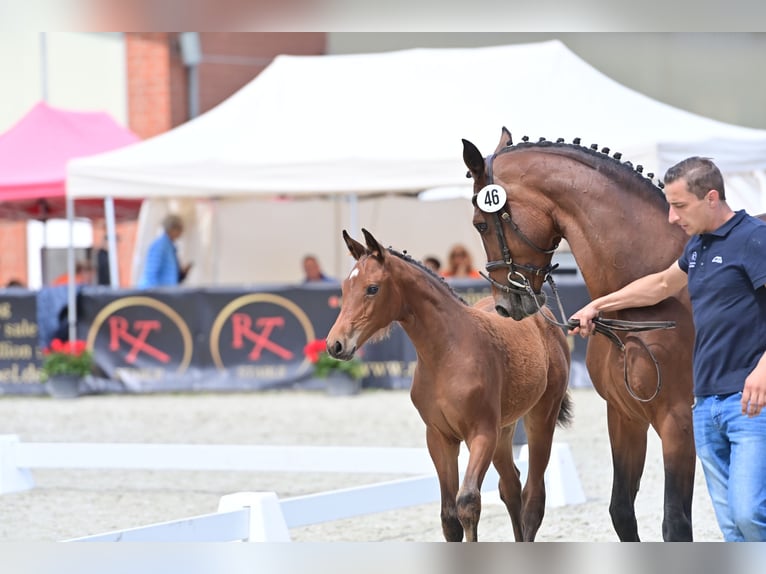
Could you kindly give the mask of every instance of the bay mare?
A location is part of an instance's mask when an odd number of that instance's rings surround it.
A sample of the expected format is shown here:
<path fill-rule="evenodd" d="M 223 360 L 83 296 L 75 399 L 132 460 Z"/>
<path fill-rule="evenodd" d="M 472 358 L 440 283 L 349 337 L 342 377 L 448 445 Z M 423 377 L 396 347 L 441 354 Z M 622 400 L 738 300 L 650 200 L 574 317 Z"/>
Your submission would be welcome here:
<path fill-rule="evenodd" d="M 509 513 L 516 541 L 533 541 L 546 511 L 544 473 L 548 465 L 555 426 L 569 422 L 571 405 L 567 389 L 570 360 L 568 344 L 562 330 L 547 323 L 540 315 L 518 322 L 507 321 L 496 315 L 491 297 L 469 306 L 440 278 L 409 257 L 383 246 L 365 229 L 365 246 L 343 233 L 343 238 L 357 263 L 342 284 L 342 308 L 327 337 L 327 352 L 339 359 L 350 359 L 367 340 L 384 335 L 395 320 L 402 326 L 416 348 L 417 360 L 410 396 L 426 427 L 426 443 L 440 482 L 442 531 L 447 541 L 478 541 L 478 525 L 481 509 L 481 485 L 491 462 L 499 473 L 499 493 Z M 529 449 L 528 475 L 523 491 L 513 456 L 512 437 L 518 420 L 523 418 Z M 459 483 L 458 453 L 463 440 L 470 452 L 463 482 Z"/>
<path fill-rule="evenodd" d="M 487 266 L 497 311 L 512 320 L 535 314 L 544 298 L 541 288 L 549 273 L 552 255 L 561 238 L 567 239 L 592 299 L 613 291 L 639 277 L 666 268 L 680 255 L 687 239 L 685 232 L 667 221 L 668 206 L 661 189 L 642 168 L 623 161 L 619 152 L 609 156 L 609 149 L 556 141 L 520 142 L 514 145 L 510 134 L 504 127 L 500 142 L 492 155 L 484 158 L 475 145 L 464 139 L 463 158 L 475 185 L 473 225 L 479 233 L 489 262 Z M 673 541 L 693 540 L 691 510 L 695 468 L 695 450 L 692 429 L 692 353 L 694 332 L 689 299 L 686 289 L 652 307 L 605 313 L 603 317 L 631 321 L 675 321 L 675 329 L 618 335 L 623 348 L 603 336 L 589 337 L 585 361 L 595 389 L 605 399 L 613 468 L 610 514 L 617 536 L 624 541 L 639 541 L 634 504 L 645 464 L 648 430 L 651 425 L 661 439 L 664 470 L 663 539 Z M 500 185 L 508 197 L 501 209 L 493 214 L 481 210 L 475 200 L 487 184 Z"/>

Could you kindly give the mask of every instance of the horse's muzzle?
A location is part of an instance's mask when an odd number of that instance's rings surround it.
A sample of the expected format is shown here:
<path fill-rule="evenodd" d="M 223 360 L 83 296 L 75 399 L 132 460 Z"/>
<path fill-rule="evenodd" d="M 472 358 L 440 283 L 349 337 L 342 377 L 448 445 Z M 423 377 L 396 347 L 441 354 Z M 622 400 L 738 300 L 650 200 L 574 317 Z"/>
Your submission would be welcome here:
<path fill-rule="evenodd" d="M 519 321 L 538 312 L 540 308 L 544 306 L 546 301 L 546 295 L 542 292 L 533 296 L 527 293 L 515 293 L 499 294 L 495 295 L 495 310 L 500 316 L 513 319 Z"/>

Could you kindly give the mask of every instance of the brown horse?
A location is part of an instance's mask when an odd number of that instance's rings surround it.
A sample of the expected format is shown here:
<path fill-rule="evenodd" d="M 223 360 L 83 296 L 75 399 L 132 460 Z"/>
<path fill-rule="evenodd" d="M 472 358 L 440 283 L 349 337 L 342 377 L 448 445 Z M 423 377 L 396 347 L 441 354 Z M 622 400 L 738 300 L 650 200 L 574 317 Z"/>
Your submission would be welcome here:
<path fill-rule="evenodd" d="M 610 150 L 551 141 L 512 143 L 511 135 L 504 127 L 501 140 L 494 153 L 485 159 L 473 143 L 464 140 L 463 158 L 474 181 L 474 225 L 480 234 L 488 260 L 487 269 L 498 314 L 518 320 L 536 312 L 545 299 L 541 287 L 550 274 L 552 254 L 561 238 L 567 239 L 592 299 L 616 290 L 636 278 L 666 268 L 679 256 L 688 237 L 681 229 L 668 223 L 668 205 L 660 188 L 652 182 L 653 174 L 642 175 L 642 168 L 620 160 L 621 154 L 607 155 Z M 692 351 L 694 332 L 688 294 L 685 290 L 653 307 L 620 311 L 604 317 L 629 321 L 668 320 L 676 323 L 676 329 L 619 336 L 620 346 L 603 337 L 589 338 L 585 361 L 595 389 L 607 401 L 607 416 L 613 463 L 613 478 L 610 513 L 615 530 L 622 541 L 639 541 L 634 505 L 645 463 L 648 427 L 652 426 L 661 438 L 665 473 L 663 535 L 664 540 L 692 540 L 691 508 L 695 468 L 695 451 L 692 429 Z M 502 206 L 494 213 L 480 202 L 493 203 L 499 195 Z M 489 184 L 500 185 L 500 189 L 484 188 Z"/>
<path fill-rule="evenodd" d="M 568 423 L 571 415 L 567 386 L 570 356 L 564 332 L 548 324 L 540 315 L 518 323 L 504 320 L 495 313 L 491 296 L 470 307 L 439 277 L 409 257 L 383 246 L 365 229 L 366 248 L 343 232 L 344 240 L 357 263 L 342 285 L 342 309 L 327 338 L 327 351 L 338 359 L 349 359 L 369 338 L 384 334 L 393 322 L 399 322 L 413 343 L 418 357 L 410 396 L 426 426 L 427 446 L 439 479 L 441 496 L 441 520 L 444 537 L 448 541 L 476 540 L 481 507 L 481 485 L 491 462 L 499 474 L 499 493 L 510 515 L 516 541 L 533 541 L 543 518 L 545 507 L 544 473 L 549 461 L 555 425 Z M 529 447 L 528 477 L 522 493 L 518 470 L 513 459 L 512 440 L 517 420 L 523 418 Z M 459 482 L 458 457 L 461 440 L 465 442 L 470 452 L 462 486 Z"/>

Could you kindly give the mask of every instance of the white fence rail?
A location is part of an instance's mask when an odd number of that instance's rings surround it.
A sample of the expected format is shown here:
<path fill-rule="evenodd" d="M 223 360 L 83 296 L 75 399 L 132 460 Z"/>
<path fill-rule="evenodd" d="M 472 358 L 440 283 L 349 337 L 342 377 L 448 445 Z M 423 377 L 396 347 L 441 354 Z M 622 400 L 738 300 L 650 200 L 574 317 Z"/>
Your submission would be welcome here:
<path fill-rule="evenodd" d="M 31 470 L 38 468 L 264 471 L 268 472 L 401 474 L 420 476 L 280 500 L 275 493 L 237 493 L 223 497 L 216 513 L 72 540 L 145 541 L 289 541 L 289 529 L 307 525 L 439 501 L 439 486 L 428 451 L 423 448 L 215 445 L 130 444 L 120 443 L 23 443 L 14 435 L 0 435 L 0 494 L 34 488 Z M 567 444 L 554 443 L 546 475 L 547 507 L 583 503 L 585 499 Z M 496 488 L 498 476 L 491 466 L 484 481 L 485 502 L 497 497 Z M 527 473 L 527 451 L 524 445 L 516 462 L 524 481 Z M 464 464 L 467 458 L 464 451 L 460 458 Z"/>

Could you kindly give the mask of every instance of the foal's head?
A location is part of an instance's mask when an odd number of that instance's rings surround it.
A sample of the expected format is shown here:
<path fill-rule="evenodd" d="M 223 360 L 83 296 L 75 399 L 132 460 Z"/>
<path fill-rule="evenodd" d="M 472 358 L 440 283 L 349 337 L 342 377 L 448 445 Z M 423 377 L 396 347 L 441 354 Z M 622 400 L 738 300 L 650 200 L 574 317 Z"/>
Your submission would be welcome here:
<path fill-rule="evenodd" d="M 327 347 L 329 354 L 336 358 L 346 360 L 351 358 L 359 347 L 373 337 L 378 338 L 385 336 L 390 326 L 399 316 L 402 303 L 401 287 L 392 275 L 393 268 L 402 269 L 408 267 L 399 258 L 391 254 L 366 230 L 362 230 L 366 241 L 366 246 L 353 240 L 344 229 L 343 238 L 351 254 L 357 262 L 342 284 L 342 304 L 340 313 L 327 337 Z"/>

